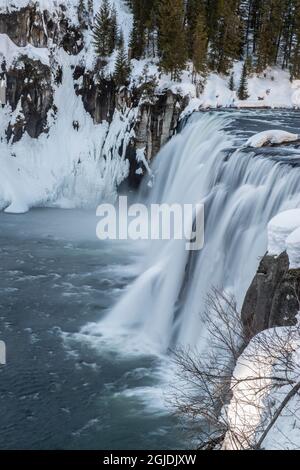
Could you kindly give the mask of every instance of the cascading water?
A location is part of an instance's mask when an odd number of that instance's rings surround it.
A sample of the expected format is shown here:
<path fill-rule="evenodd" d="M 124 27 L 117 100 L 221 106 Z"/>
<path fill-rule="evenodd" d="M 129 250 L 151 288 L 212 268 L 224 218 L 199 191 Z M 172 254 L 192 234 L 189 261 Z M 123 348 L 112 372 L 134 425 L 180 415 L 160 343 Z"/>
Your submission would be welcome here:
<path fill-rule="evenodd" d="M 206 215 L 205 228 L 205 245 L 203 250 L 192 254 L 186 250 L 185 241 L 150 241 L 146 243 L 142 272 L 108 316 L 99 325 L 90 327 L 90 333 L 97 334 L 107 325 L 114 331 L 121 327 L 140 338 L 142 345 L 151 342 L 162 353 L 175 344 L 198 345 L 205 344 L 205 331 L 201 317 L 205 309 L 206 297 L 212 287 L 224 288 L 234 294 L 240 307 L 259 262 L 259 258 L 265 254 L 267 246 L 266 228 L 269 221 L 279 211 L 300 206 L 300 171 L 291 149 L 282 156 L 279 149 L 254 151 L 242 148 L 247 136 L 239 136 L 229 129 L 238 115 L 228 113 L 214 114 L 207 113 L 193 118 L 180 134 L 173 138 L 167 146 L 161 151 L 152 168 L 157 178 L 146 203 L 204 203 Z"/>

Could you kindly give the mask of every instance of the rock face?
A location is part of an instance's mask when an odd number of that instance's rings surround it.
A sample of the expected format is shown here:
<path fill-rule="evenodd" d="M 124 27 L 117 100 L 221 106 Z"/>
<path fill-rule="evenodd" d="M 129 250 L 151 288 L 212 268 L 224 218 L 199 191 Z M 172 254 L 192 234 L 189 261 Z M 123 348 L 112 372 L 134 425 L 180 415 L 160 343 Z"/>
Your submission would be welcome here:
<path fill-rule="evenodd" d="M 53 104 L 53 89 L 51 84 L 52 80 L 51 72 L 50 68 L 38 61 L 34 61 L 26 57 L 27 58 L 21 58 L 19 63 L 16 67 L 9 70 L 6 74 L 7 83 L 6 100 L 10 105 L 13 112 L 17 113 L 8 125 L 7 134 L 7 138 L 13 142 L 19 141 L 26 130 L 31 138 L 37 138 L 41 133 L 47 130 L 47 115 Z M 16 110 L 18 107 L 19 113 Z"/>
<path fill-rule="evenodd" d="M 33 4 L 19 10 L 13 12 L 0 14 L 0 33 L 7 34 L 16 45 L 23 47 L 30 43 L 35 47 L 44 48 L 48 46 L 50 40 L 70 54 L 77 54 L 83 49 L 83 34 L 82 30 L 87 27 L 86 22 L 82 21 L 81 28 L 74 27 L 64 15 L 64 8 L 62 7 L 55 16 L 46 11 L 41 11 Z"/>
<path fill-rule="evenodd" d="M 104 121 L 111 123 L 116 106 L 116 98 L 117 90 L 114 81 L 98 77 L 96 72 L 87 71 L 82 67 L 76 67 L 73 76 L 75 89 L 78 96 L 81 96 L 85 109 L 92 117 L 95 123 L 100 123 Z"/>
<path fill-rule="evenodd" d="M 135 131 L 135 140 L 134 145 L 139 149 L 145 148 L 145 157 L 150 161 L 158 152 L 163 145 L 167 143 L 167 142 L 176 130 L 180 117 L 180 115 L 187 103 L 185 99 L 169 90 L 164 93 L 154 97 L 154 102 L 142 103 L 140 106 L 136 124 L 134 129 Z"/>
<path fill-rule="evenodd" d="M 107 77 L 103 72 L 105 64 L 99 60 L 92 70 L 86 67 L 83 54 L 79 55 L 85 46 L 84 40 L 86 31 L 90 26 L 91 17 L 89 11 L 78 9 L 78 21 L 76 27 L 66 15 L 63 1 L 55 12 L 42 11 L 32 2 L 27 7 L 7 13 L 0 13 L 0 33 L 6 34 L 17 46 L 23 47 L 29 44 L 36 48 L 48 48 L 51 67 L 28 56 L 19 57 L 8 67 L 5 61 L 1 64 L 0 79 L 5 79 L 7 85 L 6 92 L 6 102 L 11 107 L 12 115 L 6 130 L 7 140 L 13 143 L 19 141 L 26 131 L 31 138 L 37 138 L 44 132 L 48 132 L 48 121 L 49 113 L 55 115 L 57 110 L 55 104 L 55 89 L 63 80 L 63 67 L 56 61 L 60 56 L 59 50 L 62 49 L 74 58 L 73 74 L 74 88 L 77 95 L 81 97 L 86 112 L 90 114 L 95 124 L 106 122 L 111 124 L 117 112 L 121 121 L 128 122 L 124 143 L 120 151 L 130 162 L 129 181 L 130 186 L 137 187 L 147 170 L 148 164 L 163 146 L 173 135 L 177 128 L 181 113 L 189 100 L 169 90 L 157 93 L 154 86 L 138 85 L 120 89 L 116 87 L 113 78 Z M 136 156 L 143 155 L 142 159 Z"/>
<path fill-rule="evenodd" d="M 242 319 L 247 338 L 250 339 L 258 333 L 269 328 L 280 326 L 290 326 L 296 324 L 296 317 L 300 309 L 300 270 L 289 270 L 289 259 L 287 254 L 283 253 L 279 257 L 275 257 L 266 255 L 261 262 L 257 273 L 247 293 L 242 310 Z"/>
<path fill-rule="evenodd" d="M 180 115 L 187 104 L 187 99 L 168 90 L 164 93 L 152 96 L 152 100 L 142 101 L 138 106 L 138 111 L 136 121 L 133 128 L 133 136 L 127 148 L 127 157 L 131 163 L 136 161 L 136 154 L 137 150 L 141 150 L 145 158 L 149 163 L 156 155 L 162 146 L 166 144 L 176 131 L 180 120 Z M 131 164 L 129 178 L 130 186 L 137 187 L 141 181 L 142 175 L 139 171 L 138 165 Z M 142 162 L 140 162 L 140 169 L 144 171 Z M 138 89 L 134 92 L 138 95 Z M 137 97 L 133 96 L 134 100 Z"/>

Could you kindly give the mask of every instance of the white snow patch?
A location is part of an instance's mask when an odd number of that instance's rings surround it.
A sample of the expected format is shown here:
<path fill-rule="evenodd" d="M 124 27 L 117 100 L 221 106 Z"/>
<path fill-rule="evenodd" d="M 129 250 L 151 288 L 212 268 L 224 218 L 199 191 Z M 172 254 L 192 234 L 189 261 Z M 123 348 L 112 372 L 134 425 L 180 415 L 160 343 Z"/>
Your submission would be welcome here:
<path fill-rule="evenodd" d="M 2 59 L 5 58 L 7 68 L 9 68 L 14 64 L 16 60 L 22 56 L 25 56 L 32 60 L 39 61 L 45 65 L 50 67 L 49 54 L 49 50 L 46 48 L 37 48 L 29 44 L 24 47 L 20 47 L 15 44 L 6 34 L 0 34 L 0 62 L 2 62 Z"/>
<path fill-rule="evenodd" d="M 246 142 L 245 147 L 259 148 L 271 144 L 279 144 L 287 142 L 294 142 L 300 139 L 300 135 L 291 133 L 285 131 L 279 130 L 269 130 L 257 134 L 253 136 Z"/>
<path fill-rule="evenodd" d="M 278 256 L 285 251 L 287 247 L 286 243 L 288 238 L 290 234 L 300 227 L 300 209 L 294 209 L 287 211 L 283 212 L 274 217 L 268 224 L 268 251 L 270 255 L 274 255 Z"/>
<path fill-rule="evenodd" d="M 290 264 L 290 268 L 292 269 L 296 269 L 300 268 L 300 227 L 290 234 L 286 241 L 286 247 L 289 258 Z"/>
<path fill-rule="evenodd" d="M 230 405 L 223 410 L 224 415 L 228 421 L 230 429 L 227 433 L 223 447 L 224 450 L 234 450 L 249 449 L 259 441 L 264 432 L 273 421 L 274 417 L 291 390 L 300 380 L 299 356 L 300 352 L 300 331 L 299 326 L 270 329 L 254 337 L 240 358 L 234 371 L 231 387 L 233 395 Z M 299 404 L 299 393 L 286 404 L 286 405 L 262 442 L 262 448 L 268 450 L 285 450 L 300 449 L 300 425 Z"/>

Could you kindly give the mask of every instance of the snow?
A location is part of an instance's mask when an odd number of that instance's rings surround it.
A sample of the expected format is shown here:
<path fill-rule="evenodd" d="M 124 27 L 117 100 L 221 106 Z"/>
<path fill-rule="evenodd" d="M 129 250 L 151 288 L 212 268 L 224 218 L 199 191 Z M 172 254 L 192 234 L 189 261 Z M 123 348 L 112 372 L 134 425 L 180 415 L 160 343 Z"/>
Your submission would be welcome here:
<path fill-rule="evenodd" d="M 253 136 L 246 142 L 245 147 L 259 148 L 271 144 L 279 144 L 287 142 L 294 142 L 300 139 L 300 135 L 291 133 L 285 131 L 279 130 L 269 130 L 257 134 Z"/>
<path fill-rule="evenodd" d="M 299 357 L 300 353 L 300 325 L 293 327 L 276 328 L 268 330 L 254 337 L 240 358 L 234 371 L 231 386 L 233 394 L 230 404 L 223 411 L 224 415 L 228 421 L 230 429 L 227 433 L 223 447 L 224 450 L 236 450 L 247 449 L 256 444 L 269 424 L 285 398 L 300 379 Z M 263 441 L 262 448 L 268 450 L 285 450 L 300 449 L 300 417 L 298 412 L 299 406 L 299 395 L 295 395 L 287 404 Z"/>
<path fill-rule="evenodd" d="M 31 139 L 26 133 L 18 143 L 6 142 L 5 128 L 22 117 L 21 102 L 13 113 L 8 105 L 0 108 L 0 144 L 2 171 L 0 175 L 0 208 L 16 212 L 23 212 L 36 205 L 57 205 L 68 207 L 79 205 L 90 204 L 103 198 L 115 199 L 117 186 L 128 175 L 128 163 L 125 159 L 126 144 L 132 136 L 132 124 L 137 115 L 137 108 L 116 111 L 111 124 L 105 123 L 95 125 L 91 117 L 84 109 L 81 98 L 75 95 L 71 67 L 81 66 L 93 71 L 96 61 L 95 51 L 91 44 L 92 38 L 91 29 L 84 31 L 84 48 L 77 56 L 69 56 L 49 41 L 49 48 L 38 48 L 29 44 L 24 47 L 19 47 L 5 34 L 0 34 L 0 58 L 5 57 L 8 68 L 13 67 L 23 55 L 48 66 L 56 63 L 63 67 L 63 85 L 55 86 L 54 100 L 59 112 L 55 116 L 50 112 L 48 118 L 49 134 L 43 134 L 37 139 Z M 249 100 L 240 103 L 235 92 L 228 89 L 229 78 L 212 73 L 208 76 L 201 95 L 198 88 L 192 83 L 192 67 L 189 63 L 179 82 L 171 81 L 170 76 L 161 72 L 157 59 L 148 58 L 139 61 L 132 60 L 132 74 L 130 88 L 137 86 L 145 79 L 144 69 L 146 65 L 148 80 L 154 77 L 157 83 L 156 90 L 157 94 L 170 90 L 188 99 L 188 104 L 181 117 L 200 109 L 224 107 L 266 106 L 275 107 L 300 107 L 300 81 L 290 82 L 288 73 L 279 69 L 267 69 L 265 76 L 251 76 L 248 82 Z M 47 10 L 56 17 L 62 0 L 0 0 L 0 12 L 8 12 L 20 9 L 29 4 L 36 3 L 41 10 Z M 119 26 L 123 29 L 126 44 L 128 45 L 133 19 L 128 7 L 123 0 L 110 0 L 117 10 Z M 66 0 L 63 4 L 65 8 L 65 14 L 72 24 L 78 24 L 77 6 L 80 0 Z M 116 52 L 108 58 L 104 73 L 109 78 L 114 71 Z M 235 83 L 239 83 L 242 64 L 236 61 L 233 68 Z M 143 163 L 149 173 L 150 169 L 143 148 L 137 154 L 137 159 Z M 93 15 L 99 10 L 102 0 L 93 0 Z M 4 100 L 6 79 L 1 80 L 1 98 L 2 105 Z M 78 131 L 72 127 L 73 121 L 79 121 L 80 127 Z M 123 153 L 119 156 L 119 148 L 123 148 Z M 21 61 L 17 66 L 22 66 Z"/>
<path fill-rule="evenodd" d="M 275 255 L 277 256 L 286 251 L 287 245 L 286 246 L 287 239 L 296 229 L 300 227 L 300 209 L 293 209 L 281 213 L 276 216 L 269 222 L 268 227 L 268 251 L 270 255 Z"/>
<path fill-rule="evenodd" d="M 91 117 L 84 109 L 81 97 L 75 95 L 71 65 L 73 58 L 60 49 L 58 56 L 59 63 L 63 65 L 63 84 L 55 88 L 55 101 L 58 111 L 55 116 L 50 112 L 48 118 L 49 134 L 43 134 L 37 139 L 32 139 L 25 133 L 21 140 L 14 144 L 6 142 L 5 130 L 11 118 L 16 119 L 21 111 L 19 106 L 13 114 L 8 106 L 0 110 L 0 148 L 1 160 L 0 187 L 0 207 L 8 212 L 25 212 L 34 206 L 79 207 L 98 203 L 102 200 L 114 201 L 116 197 L 116 188 L 128 175 L 128 162 L 124 159 L 124 154 L 120 156 L 118 150 L 128 128 L 135 113 L 131 110 L 123 116 L 117 111 L 110 128 L 106 122 L 95 126 Z M 79 131 L 73 128 L 73 121 L 79 121 Z"/>
<path fill-rule="evenodd" d="M 0 0 L 0 13 L 12 12 L 23 8 L 31 4 L 35 4 L 41 12 L 46 10 L 50 13 L 55 15 L 62 8 L 59 6 L 63 5 L 65 10 L 65 14 L 72 24 L 78 25 L 78 5 L 80 0 L 7 0 Z M 126 4 L 121 0 L 110 0 L 111 5 L 115 5 L 119 20 L 119 25 L 123 30 L 125 42 L 129 44 L 129 38 L 132 26 L 132 16 Z M 99 11 L 102 1 L 103 0 L 93 0 L 93 11 L 94 15 Z M 87 5 L 87 0 L 85 0 L 85 4 Z"/>
<path fill-rule="evenodd" d="M 290 234 L 286 241 L 286 247 L 290 262 L 290 268 L 292 269 L 296 269 L 300 268 L 300 227 Z"/>
<path fill-rule="evenodd" d="M 5 34 L 0 34 L 0 64 L 5 57 L 7 69 L 9 68 L 22 56 L 26 56 L 32 60 L 39 61 L 46 66 L 50 66 L 49 55 L 49 50 L 46 48 L 37 48 L 29 44 L 24 47 L 19 47 Z"/>
<path fill-rule="evenodd" d="M 137 109 L 125 109 L 115 112 L 112 123 L 95 124 L 90 116 L 85 110 L 81 98 L 75 95 L 72 69 L 79 64 L 93 71 L 96 60 L 94 49 L 91 45 L 92 35 L 90 29 L 84 32 L 84 47 L 81 53 L 75 56 L 69 55 L 49 41 L 49 48 L 37 48 L 29 44 L 24 47 L 19 47 L 5 34 L 0 34 L 0 64 L 5 57 L 7 68 L 23 65 L 17 62 L 23 55 L 49 66 L 57 62 L 63 69 L 63 84 L 58 86 L 52 83 L 54 90 L 54 102 L 58 110 L 56 115 L 50 110 L 48 117 L 49 133 L 40 135 L 39 139 L 32 139 L 26 133 L 18 143 L 7 142 L 5 132 L 9 123 L 13 124 L 23 117 L 20 101 L 13 113 L 8 105 L 0 108 L 0 149 L 1 159 L 0 190 L 0 209 L 16 213 L 25 212 L 35 206 L 56 206 L 68 208 L 96 204 L 103 200 L 112 201 L 116 198 L 118 185 L 128 176 L 129 164 L 125 157 L 126 144 L 132 136 L 131 130 L 133 121 L 136 117 Z M 125 40 L 128 44 L 132 25 L 132 15 L 126 5 L 120 0 L 110 0 L 115 5 L 118 15 L 118 21 L 123 30 Z M 28 0 L 8 1 L 0 0 L 0 13 L 19 9 L 29 4 L 38 2 Z M 63 3 L 65 14 L 73 24 L 78 24 L 77 6 L 80 0 L 68 0 Z M 47 10 L 55 16 L 61 9 L 61 0 L 39 0 L 38 5 L 41 10 Z M 113 72 L 116 53 L 109 60 L 105 71 L 108 76 Z M 1 103 L 5 94 L 6 78 L 1 80 Z M 102 0 L 93 0 L 94 14 L 99 10 Z M 78 132 L 73 126 L 75 120 L 80 124 Z M 123 147 L 123 154 L 119 154 L 119 149 Z"/>

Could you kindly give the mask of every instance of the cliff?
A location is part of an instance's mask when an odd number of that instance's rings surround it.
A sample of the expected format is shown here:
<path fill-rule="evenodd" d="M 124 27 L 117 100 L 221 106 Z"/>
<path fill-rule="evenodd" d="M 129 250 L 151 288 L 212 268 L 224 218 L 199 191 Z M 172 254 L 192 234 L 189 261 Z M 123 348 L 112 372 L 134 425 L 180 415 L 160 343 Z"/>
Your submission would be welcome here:
<path fill-rule="evenodd" d="M 70 172 L 81 173 L 83 165 L 90 165 L 91 156 L 96 154 L 97 164 L 93 170 L 87 170 L 100 178 L 92 185 L 97 186 L 95 199 L 106 198 L 113 195 L 122 181 L 127 180 L 131 186 L 138 187 L 142 177 L 149 169 L 149 163 L 161 148 L 175 132 L 182 112 L 188 103 L 188 97 L 181 93 L 167 88 L 159 90 L 151 77 L 135 77 L 127 87 L 118 88 L 114 82 L 110 60 L 104 62 L 95 56 L 92 41 L 92 26 L 94 11 L 82 10 L 76 1 L 44 10 L 35 1 L 23 2 L 26 6 L 0 10 L 0 75 L 2 108 L 0 112 L 2 154 L 7 156 L 9 179 L 14 179 L 15 168 L 11 169 L 11 156 L 20 158 L 17 172 L 34 172 L 30 161 L 25 161 L 21 152 L 29 153 L 25 147 L 30 146 L 30 154 L 36 148 L 39 153 L 33 160 L 44 159 L 49 158 L 50 148 L 46 152 L 45 145 L 37 145 L 34 141 L 45 142 L 45 138 L 53 142 L 52 153 L 62 152 L 61 159 L 66 152 L 59 144 L 57 134 L 67 141 L 78 140 L 79 144 L 73 148 L 72 163 L 62 170 L 68 172 L 64 177 L 70 179 Z M 16 191 L 6 189 L 0 188 L 0 207 L 10 206 L 16 197 Z M 45 202 L 45 194 L 54 190 L 47 185 L 37 199 L 24 195 L 28 200 L 24 207 L 35 205 L 35 199 Z M 61 186 L 64 182 L 58 181 L 52 199 L 66 192 Z M 75 133 L 83 133 L 86 147 Z M 42 187 L 48 179 L 43 173 L 38 179 L 43 179 Z M 77 197 L 83 205 L 83 195 L 77 191 Z M 73 198 L 67 190 L 67 199 Z M 31 147 L 28 138 L 33 139 Z"/>
<path fill-rule="evenodd" d="M 242 311 L 242 320 L 249 340 L 255 335 L 267 329 L 279 326 L 291 326 L 297 323 L 296 317 L 299 311 L 300 275 L 300 270 L 296 269 L 290 269 L 288 256 L 286 252 L 277 257 L 266 255 L 261 261 L 259 268 L 246 295 Z"/>

